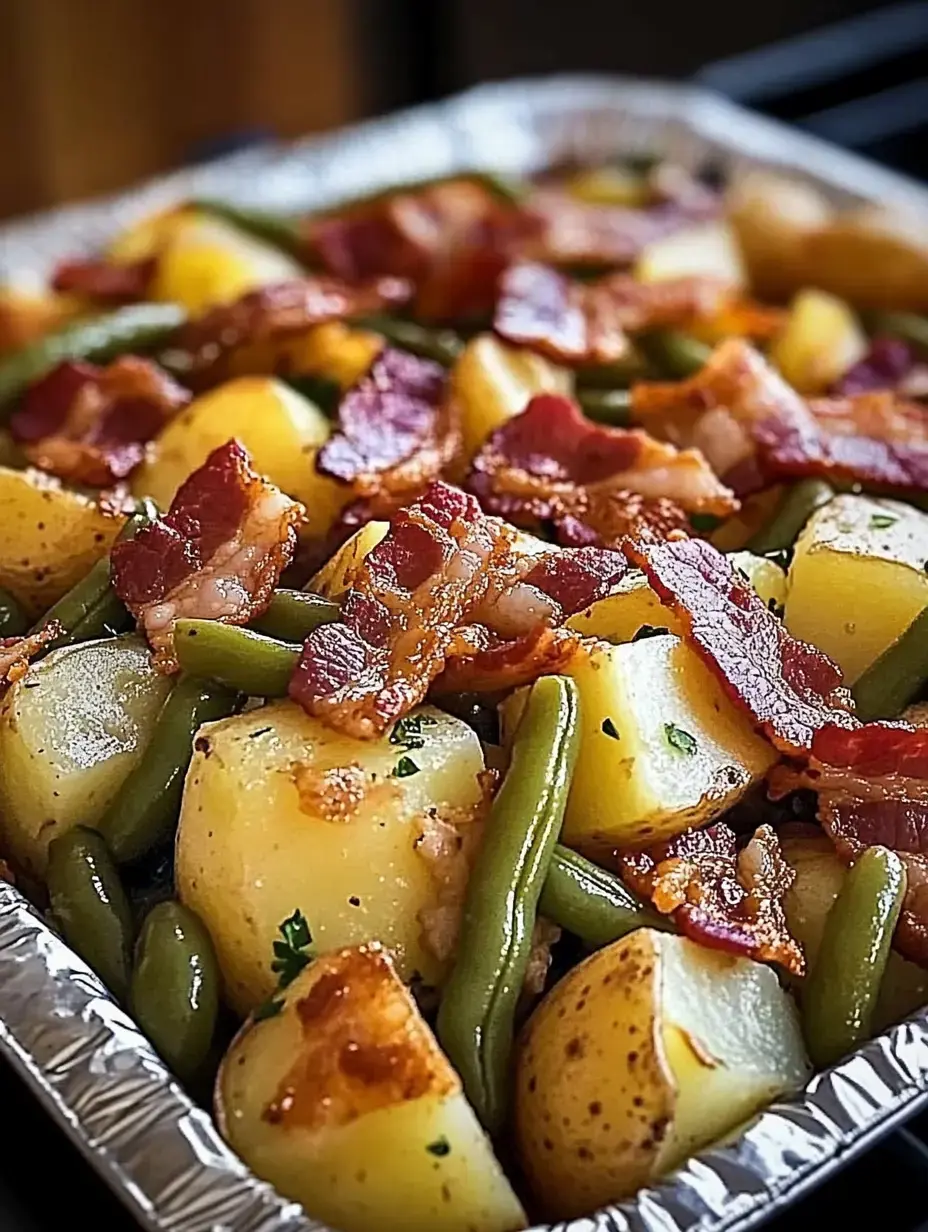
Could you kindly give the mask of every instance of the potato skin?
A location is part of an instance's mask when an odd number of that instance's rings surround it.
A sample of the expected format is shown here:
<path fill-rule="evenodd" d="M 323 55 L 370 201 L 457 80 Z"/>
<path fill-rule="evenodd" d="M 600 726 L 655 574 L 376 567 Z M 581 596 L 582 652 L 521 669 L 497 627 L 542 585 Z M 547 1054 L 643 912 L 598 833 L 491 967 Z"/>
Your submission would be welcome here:
<path fill-rule="evenodd" d="M 38 617 L 75 585 L 108 550 L 125 521 L 125 516 L 106 511 L 89 498 L 63 487 L 57 480 L 33 470 L 19 471 L 0 467 L 0 585 L 14 595 L 31 617 Z"/>
<path fill-rule="evenodd" d="M 307 917 L 318 953 L 375 939 L 389 947 L 404 978 L 418 974 L 426 984 L 439 984 L 446 966 L 423 934 L 424 915 L 448 900 L 421 837 L 444 819 L 466 827 L 483 815 L 484 795 L 479 776 L 485 767 L 478 738 L 463 722 L 428 707 L 422 712 L 431 723 L 422 730 L 423 747 L 411 751 L 419 772 L 399 779 L 391 774 L 406 749 L 384 740 L 358 741 L 339 735 L 289 701 L 283 701 L 202 727 L 186 781 L 176 845 L 176 882 L 180 900 L 198 914 L 213 938 L 229 1003 L 243 1015 L 271 995 L 277 980 L 270 967 L 278 926 L 298 908 Z"/>
<path fill-rule="evenodd" d="M 303 1203 L 309 1215 L 346 1232 L 513 1232 L 526 1226 L 525 1215 L 461 1091 L 461 1084 L 380 946 L 368 945 L 327 955 L 314 961 L 287 990 L 284 1007 L 278 1016 L 245 1026 L 232 1044 L 217 1077 L 215 1103 L 220 1130 L 249 1166 L 286 1196 Z"/>
<path fill-rule="evenodd" d="M 40 877 L 44 874 L 49 841 L 77 823 L 94 826 L 141 755 L 173 681 L 153 670 L 145 643 L 133 636 L 62 647 L 31 667 L 26 676 L 9 688 L 0 703 L 0 833 L 4 848 L 27 873 Z"/>

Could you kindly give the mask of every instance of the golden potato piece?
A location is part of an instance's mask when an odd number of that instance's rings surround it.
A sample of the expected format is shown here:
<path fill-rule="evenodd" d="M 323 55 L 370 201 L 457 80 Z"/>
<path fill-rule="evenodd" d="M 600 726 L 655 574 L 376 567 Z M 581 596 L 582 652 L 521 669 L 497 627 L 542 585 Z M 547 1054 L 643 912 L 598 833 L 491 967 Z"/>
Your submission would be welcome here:
<path fill-rule="evenodd" d="M 822 287 L 860 307 L 928 311 L 928 223 L 926 217 L 897 213 L 880 206 L 868 206 L 839 215 L 830 225 L 816 230 L 806 238 L 803 254 L 809 284 Z"/>
<path fill-rule="evenodd" d="M 640 282 L 651 283 L 686 277 L 703 276 L 717 278 L 735 288 L 746 287 L 747 278 L 737 239 L 728 223 L 719 221 L 689 227 L 646 245 L 637 259 L 634 269 L 635 276 Z"/>
<path fill-rule="evenodd" d="M 370 521 L 353 534 L 326 563 L 313 578 L 306 588 L 328 598 L 338 598 L 349 588 L 368 554 L 387 535 L 390 525 L 388 521 Z"/>
<path fill-rule="evenodd" d="M 125 517 L 105 511 L 96 501 L 63 487 L 59 481 L 34 470 L 19 471 L 0 467 L 0 585 L 12 593 L 31 617 L 38 617 L 75 585 L 109 549 L 125 521 Z"/>
<path fill-rule="evenodd" d="M 746 264 L 752 290 L 761 295 L 777 299 L 786 297 L 805 285 L 814 285 L 806 270 L 805 243 L 809 234 L 829 223 L 833 215 L 832 208 L 819 191 L 808 184 L 765 171 L 752 171 L 735 182 L 728 195 L 727 214 Z"/>
<path fill-rule="evenodd" d="M 854 314 L 845 302 L 832 295 L 813 289 L 807 289 L 800 292 L 793 300 L 785 326 L 770 348 L 770 357 L 788 383 L 804 395 L 822 394 L 863 356 L 867 349 L 867 343 Z"/>
<path fill-rule="evenodd" d="M 222 1132 L 247 1164 L 288 1198 L 301 1202 L 310 1216 L 345 1232 L 512 1232 L 527 1227 L 525 1215 L 464 1095 L 459 1080 L 382 950 L 374 944 L 331 954 L 313 962 L 287 990 L 284 1007 L 276 1017 L 247 1025 L 231 1044 L 216 1081 L 216 1113 Z"/>
<path fill-rule="evenodd" d="M 516 1067 L 515 1126 L 518 1151 L 531 1190 L 548 1219 L 570 1219 L 627 1196 L 727 1132 L 778 1095 L 800 1087 L 809 1071 L 794 1008 L 773 971 L 761 964 L 703 948 L 682 937 L 640 929 L 592 955 L 555 986 L 532 1015 L 519 1042 Z"/>

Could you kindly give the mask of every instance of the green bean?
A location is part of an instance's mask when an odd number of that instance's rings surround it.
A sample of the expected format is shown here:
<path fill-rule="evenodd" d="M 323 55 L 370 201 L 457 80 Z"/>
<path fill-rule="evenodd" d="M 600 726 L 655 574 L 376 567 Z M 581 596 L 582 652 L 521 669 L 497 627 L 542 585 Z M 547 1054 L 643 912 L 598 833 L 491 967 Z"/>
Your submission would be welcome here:
<path fill-rule="evenodd" d="M 669 330 L 658 330 L 644 335 L 638 341 L 646 356 L 662 374 L 671 379 L 684 379 L 693 375 L 705 365 L 712 353 L 710 346 L 682 332 Z"/>
<path fill-rule="evenodd" d="M 230 223 L 242 231 L 292 254 L 299 255 L 305 246 L 305 239 L 298 217 L 255 208 L 236 205 L 230 202 L 209 198 L 197 198 L 190 203 L 193 207 Z"/>
<path fill-rule="evenodd" d="M 52 911 L 66 940 L 85 960 L 119 999 L 124 998 L 128 990 L 133 929 L 131 908 L 104 839 L 94 830 L 76 825 L 50 842 L 48 854 L 47 883 Z"/>
<path fill-rule="evenodd" d="M 497 1133 L 504 1122 L 515 1014 L 529 959 L 538 902 L 562 821 L 579 741 L 578 696 L 575 684 L 568 677 L 541 677 L 532 688 L 514 739 L 509 770 L 492 806 L 484 838 L 468 883 L 454 970 L 442 994 L 437 1023 L 439 1040 L 462 1080 L 467 1096 L 485 1127 Z"/>
<path fill-rule="evenodd" d="M 147 746 L 140 760 L 125 780 L 98 825 L 115 860 L 121 864 L 139 859 L 170 836 L 178 818 L 185 776 L 192 757 L 194 736 L 204 723 L 225 717 L 234 711 L 237 694 L 212 682 L 182 676 L 164 703 Z"/>
<path fill-rule="evenodd" d="M 282 697 L 287 695 L 289 682 L 300 655 L 300 646 L 276 640 L 259 633 L 209 620 L 182 619 L 177 622 L 174 637 L 174 648 L 181 668 L 190 675 L 213 680 L 247 696 L 268 697 Z"/>
<path fill-rule="evenodd" d="M 891 311 L 873 311 L 865 316 L 866 323 L 871 333 L 887 335 L 900 339 L 911 345 L 921 356 L 928 357 L 928 317 L 907 312 Z"/>
<path fill-rule="evenodd" d="M 894 718 L 915 698 L 928 679 L 928 607 L 925 607 L 899 638 L 884 651 L 857 680 L 852 687 L 857 716 L 864 722 L 882 718 Z"/>
<path fill-rule="evenodd" d="M 11 404 L 31 385 L 64 360 L 107 360 L 124 353 L 151 350 L 165 342 L 185 320 L 184 310 L 175 304 L 154 303 L 130 305 L 96 317 L 69 323 L 0 360 L 0 408 L 10 409 Z"/>
<path fill-rule="evenodd" d="M 28 621 L 24 612 L 16 597 L 4 588 L 0 588 L 0 638 L 19 636 L 25 633 L 28 628 Z"/>
<path fill-rule="evenodd" d="M 585 415 L 590 419 L 599 423 L 616 426 L 628 426 L 631 422 L 631 399 L 628 391 L 623 389 L 603 390 L 590 389 L 577 391 L 577 399 Z"/>
<path fill-rule="evenodd" d="M 143 923 L 136 948 L 130 1002 L 133 1016 L 173 1072 L 184 1081 L 194 1078 L 209 1054 L 216 1024 L 219 1000 L 219 975 L 215 952 L 208 933 L 196 915 L 177 902 L 163 902 L 152 909 Z"/>
<path fill-rule="evenodd" d="M 328 417 L 334 418 L 343 395 L 344 391 L 339 382 L 320 375 L 293 374 L 282 377 L 286 384 L 313 403 Z"/>
<path fill-rule="evenodd" d="M 354 324 L 382 335 L 390 344 L 423 358 L 435 361 L 446 367 L 450 367 L 458 357 L 463 349 L 463 342 L 459 335 L 450 329 L 428 328 L 411 321 L 382 315 L 371 315 L 355 319 Z"/>
<path fill-rule="evenodd" d="M 311 631 L 320 625 L 337 621 L 341 614 L 337 604 L 318 595 L 304 591 L 278 588 L 274 593 L 267 609 L 250 623 L 252 629 L 273 638 L 293 643 L 301 643 Z"/>
<path fill-rule="evenodd" d="M 906 890 L 906 871 L 897 853 L 882 847 L 870 847 L 861 855 L 849 873 L 827 917 L 816 960 L 802 988 L 803 1027 L 810 1058 L 817 1067 L 827 1067 L 868 1039 L 872 1032 L 872 1021 L 894 933 Z"/>
<path fill-rule="evenodd" d="M 643 354 L 636 348 L 630 348 L 621 358 L 611 363 L 592 365 L 578 368 L 576 372 L 576 382 L 579 390 L 623 390 L 629 388 L 637 380 L 646 379 L 650 372 L 650 368 Z"/>
<path fill-rule="evenodd" d="M 129 614 L 110 586 L 110 560 L 108 555 L 98 560 L 86 575 L 51 608 L 34 627 L 35 632 L 55 620 L 61 627 L 63 633 L 49 645 L 51 649 L 97 638 L 121 631 L 130 623 Z M 135 537 L 139 530 L 157 517 L 157 508 L 152 501 L 142 501 L 134 514 L 130 516 L 117 537 L 117 542 L 126 541 Z"/>
<path fill-rule="evenodd" d="M 615 875 L 589 861 L 570 849 L 556 845 L 540 897 L 539 911 L 546 918 L 575 935 L 592 949 L 598 949 L 640 927 L 670 929 L 667 917 L 660 917 L 643 906 Z"/>
<path fill-rule="evenodd" d="M 792 547 L 806 523 L 815 511 L 832 500 L 835 494 L 830 485 L 818 479 L 805 479 L 794 484 L 786 491 L 770 521 L 753 535 L 745 546 L 748 551 L 758 555 L 784 550 Z"/>

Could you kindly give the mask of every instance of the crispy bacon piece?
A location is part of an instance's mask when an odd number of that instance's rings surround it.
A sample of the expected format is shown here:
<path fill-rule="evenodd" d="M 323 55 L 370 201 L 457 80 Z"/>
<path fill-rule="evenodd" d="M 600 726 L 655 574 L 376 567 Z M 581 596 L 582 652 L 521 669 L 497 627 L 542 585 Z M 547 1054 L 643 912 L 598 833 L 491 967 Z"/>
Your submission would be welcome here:
<path fill-rule="evenodd" d="M 782 854 L 776 833 L 767 824 L 758 828 L 749 843 L 739 853 L 735 833 L 723 823 L 701 830 L 691 830 L 667 842 L 642 851 L 624 853 L 619 858 L 623 878 L 636 893 L 650 901 L 659 913 L 671 915 L 683 934 L 707 947 L 778 964 L 795 975 L 804 975 L 805 961 L 801 947 L 789 932 L 782 901 L 795 876 Z"/>
<path fill-rule="evenodd" d="M 232 303 L 219 305 L 185 326 L 178 339 L 176 348 L 192 383 L 199 386 L 214 382 L 224 375 L 226 359 L 241 346 L 286 338 L 326 322 L 400 306 L 408 301 L 412 290 L 410 282 L 398 277 L 381 277 L 353 286 L 337 278 L 319 275 L 273 284 L 248 293 Z"/>
<path fill-rule="evenodd" d="M 756 351 L 741 339 L 730 339 L 718 347 L 704 368 L 688 381 L 661 384 L 639 383 L 632 389 L 633 414 L 654 434 L 677 445 L 700 448 L 720 478 L 742 496 L 785 478 L 814 475 L 845 483 L 857 482 L 881 489 L 918 492 L 928 488 L 928 423 L 923 408 L 888 393 L 866 393 L 844 398 L 806 401 L 782 380 Z"/>
<path fill-rule="evenodd" d="M 62 633 L 61 627 L 56 621 L 52 621 L 34 634 L 18 637 L 0 638 L 0 693 L 7 686 L 22 678 L 26 674 L 31 660 Z"/>
<path fill-rule="evenodd" d="M 180 617 L 210 619 L 240 626 L 265 610 L 283 569 L 291 562 L 296 544 L 296 527 L 306 518 L 304 509 L 252 470 L 246 450 L 235 440 L 213 450 L 203 465 L 189 476 L 177 493 L 167 514 L 140 531 L 133 540 L 116 544 L 111 554 L 112 582 L 115 591 L 140 623 L 154 652 L 154 664 L 160 672 L 173 672 L 177 667 L 173 649 L 173 628 Z"/>
<path fill-rule="evenodd" d="M 605 364 L 619 359 L 628 351 L 628 333 L 647 329 L 685 326 L 699 320 L 716 317 L 732 299 L 732 289 L 717 278 L 687 277 L 651 284 L 642 283 L 625 274 L 614 274 L 594 282 L 578 282 L 547 266 L 531 261 L 510 266 L 501 279 L 493 328 L 509 343 L 530 348 L 557 362 L 569 364 Z"/>
<path fill-rule="evenodd" d="M 440 688 L 464 686 L 499 689 L 558 669 L 575 637 L 555 627 L 581 603 L 605 595 L 624 573 L 627 565 L 618 553 L 589 550 L 528 555 L 518 548 L 516 532 L 498 519 L 484 515 L 474 498 L 447 484 L 436 482 L 412 505 L 394 515 L 388 535 L 367 556 L 342 605 L 342 621 L 311 632 L 290 685 L 290 695 L 308 711 L 342 732 L 362 738 L 375 738 L 420 701 L 443 672 Z"/>
<path fill-rule="evenodd" d="M 357 497 L 364 499 L 385 495 L 400 503 L 423 489 L 430 481 L 438 477 L 459 450 L 460 434 L 455 407 L 448 394 L 446 373 L 440 365 L 388 347 L 375 361 L 368 375 L 344 396 L 338 409 L 338 430 L 320 450 L 315 465 L 319 472 L 351 486 Z"/>
<path fill-rule="evenodd" d="M 778 765 L 770 777 L 769 790 L 774 799 L 796 789 L 810 789 L 818 792 L 818 815 L 839 856 L 850 864 L 869 846 L 881 845 L 898 852 L 907 870 L 907 890 L 894 942 L 904 957 L 928 966 L 928 728 L 902 723 L 869 723 L 852 730 L 829 726 L 816 733 L 808 761 L 801 769 Z"/>
<path fill-rule="evenodd" d="M 308 241 L 329 272 L 350 282 L 386 274 L 411 279 L 417 286 L 416 315 L 424 319 L 443 320 L 472 316 L 491 309 L 497 278 L 521 245 L 540 228 L 532 214 L 501 201 L 485 186 L 473 180 L 458 179 L 389 194 L 313 222 Z"/>
<path fill-rule="evenodd" d="M 663 538 L 673 531 L 689 529 L 686 512 L 712 513 L 723 517 L 738 508 L 730 491 L 720 484 L 697 451 L 679 451 L 638 429 L 609 428 L 591 423 L 569 398 L 546 394 L 534 397 L 521 415 L 515 416 L 494 432 L 474 461 L 466 485 L 479 497 L 484 509 L 530 528 L 553 522 L 561 542 L 568 544 L 596 543 L 618 545 L 624 537 L 646 534 Z"/>
<path fill-rule="evenodd" d="M 145 456 L 145 448 L 176 412 L 190 401 L 190 394 L 151 361 L 128 355 L 103 368 L 87 363 L 63 362 L 28 390 L 10 422 L 12 432 L 32 464 L 61 478 L 94 487 L 106 488 L 127 477 Z"/>
<path fill-rule="evenodd" d="M 873 339 L 868 350 L 831 388 L 830 394 L 837 397 L 846 397 L 877 390 L 893 390 L 905 396 L 919 396 L 910 392 L 910 380 L 913 376 L 923 384 L 928 369 L 917 363 L 914 352 L 903 340 L 890 337 L 881 337 Z"/>
<path fill-rule="evenodd" d="M 73 260 L 60 263 L 53 273 L 52 286 L 55 291 L 70 293 L 105 304 L 118 304 L 144 301 L 156 267 L 156 258 L 148 258 L 134 263 L 116 264 L 103 259 Z"/>
<path fill-rule="evenodd" d="M 747 581 L 743 580 L 726 557 L 705 541 L 693 539 L 654 544 L 626 542 L 625 552 L 631 562 L 641 568 L 660 599 L 680 619 L 688 641 L 721 682 L 728 695 L 750 714 L 759 729 L 781 752 L 800 753 L 810 748 L 814 734 L 827 723 L 849 728 L 860 725 L 849 710 L 850 696 L 842 686 L 841 671 L 821 651 L 792 637 Z"/>

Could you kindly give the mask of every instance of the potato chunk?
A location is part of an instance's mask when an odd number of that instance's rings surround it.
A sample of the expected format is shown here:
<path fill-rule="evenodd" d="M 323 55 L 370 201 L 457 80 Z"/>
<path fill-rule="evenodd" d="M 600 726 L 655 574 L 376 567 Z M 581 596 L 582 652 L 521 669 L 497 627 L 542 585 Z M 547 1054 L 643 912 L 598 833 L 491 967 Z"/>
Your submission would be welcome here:
<path fill-rule="evenodd" d="M 708 276 L 717 278 L 733 287 L 745 287 L 747 279 L 736 237 L 726 222 L 712 222 L 689 227 L 646 245 L 635 263 L 635 276 L 640 282 L 651 283 L 692 276 Z"/>
<path fill-rule="evenodd" d="M 812 515 L 797 542 L 787 584 L 785 622 L 791 634 L 824 650 L 841 668 L 849 685 L 908 627 L 928 601 L 928 515 L 901 502 L 841 494 Z"/>
<path fill-rule="evenodd" d="M 853 312 L 842 300 L 818 290 L 806 288 L 794 298 L 784 328 L 771 346 L 770 357 L 786 381 L 803 394 L 812 395 L 823 393 L 865 354 L 867 343 Z"/>
<path fill-rule="evenodd" d="M 123 516 L 105 512 L 95 501 L 61 486 L 59 482 L 37 471 L 19 471 L 0 467 L 0 585 L 11 592 L 31 616 L 38 617 L 80 580 L 109 549 L 125 520 Z"/>
<path fill-rule="evenodd" d="M 5 850 L 31 875 L 43 876 L 49 842 L 75 824 L 95 825 L 144 750 L 172 682 L 152 669 L 147 646 L 137 637 L 120 637 L 61 648 L 31 667 L 25 676 L 8 689 L 0 705 L 0 832 Z"/>
<path fill-rule="evenodd" d="M 771 969 L 749 960 L 706 949 L 684 938 L 641 929 L 592 955 L 558 983 L 532 1015 L 519 1042 L 516 1073 L 516 1138 L 526 1177 L 547 1219 L 565 1219 L 590 1213 L 605 1203 L 625 1197 L 721 1136 L 774 1098 L 799 1087 L 809 1072 L 794 1007 Z"/>
<path fill-rule="evenodd" d="M 153 446 L 150 459 L 133 475 L 132 488 L 137 495 L 150 495 L 165 509 L 184 480 L 205 461 L 211 451 L 236 437 L 250 453 L 254 467 L 286 493 L 306 504 L 311 534 L 325 534 L 346 499 L 344 488 L 315 472 L 315 454 L 331 433 L 330 423 L 316 405 L 273 377 L 238 377 L 197 398 L 168 424 Z"/>
<path fill-rule="evenodd" d="M 568 394 L 573 390 L 571 373 L 529 350 L 505 345 L 491 334 L 480 334 L 470 341 L 456 363 L 452 372 L 452 388 L 460 406 L 465 453 L 470 456 L 476 453 L 490 434 L 509 419 L 521 413 L 534 395 L 547 392 Z"/>
<path fill-rule="evenodd" d="M 283 1011 L 275 1017 L 246 1026 L 233 1042 L 216 1079 L 216 1113 L 224 1136 L 251 1168 L 289 1198 L 301 1202 L 310 1216 L 345 1232 L 511 1232 L 526 1228 L 526 1217 L 463 1093 L 459 1080 L 380 947 L 364 946 L 320 957 L 288 989 Z"/>
<path fill-rule="evenodd" d="M 612 848 L 647 845 L 706 823 L 732 806 L 776 759 L 771 747 L 753 732 L 749 720 L 726 698 L 718 682 L 693 651 L 675 635 L 660 635 L 612 646 L 599 643 L 583 647 L 566 670 L 577 683 L 581 701 L 581 746 L 571 788 L 561 841 L 594 856 Z M 513 730 L 523 699 L 518 693 L 503 704 L 504 733 Z"/>
<path fill-rule="evenodd" d="M 367 523 L 352 535 L 325 564 L 314 577 L 307 588 L 327 598 L 336 598 L 342 595 L 351 585 L 366 557 L 388 533 L 390 525 L 387 521 L 376 520 Z"/>
<path fill-rule="evenodd" d="M 180 900 L 197 913 L 212 935 L 230 1003 L 244 1014 L 271 994 L 277 981 L 270 967 L 278 926 L 299 907 L 308 920 L 318 953 L 377 939 L 391 950 L 404 979 L 418 973 L 427 984 L 438 984 L 445 970 L 441 912 L 430 916 L 446 899 L 444 872 L 454 881 L 457 833 L 466 833 L 482 819 L 484 796 L 480 778 L 485 763 L 477 736 L 465 723 L 430 707 L 417 711 L 410 747 L 389 740 L 361 741 L 338 734 L 287 700 L 203 727 L 186 782 L 176 849 L 176 878 Z M 443 835 L 454 847 L 445 863 L 429 858 Z M 431 926 L 427 943 L 422 921 Z"/>

